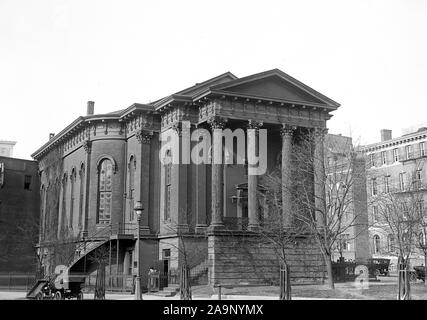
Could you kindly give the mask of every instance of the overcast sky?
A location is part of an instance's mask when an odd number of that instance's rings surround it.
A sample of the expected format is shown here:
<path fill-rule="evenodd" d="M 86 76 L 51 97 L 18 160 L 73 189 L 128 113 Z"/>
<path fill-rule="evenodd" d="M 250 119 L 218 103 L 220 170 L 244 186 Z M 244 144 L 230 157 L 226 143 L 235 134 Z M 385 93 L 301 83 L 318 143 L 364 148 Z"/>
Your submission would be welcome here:
<path fill-rule="evenodd" d="M 300 1 L 217 1 L 126 1 L 0 0 L 0 139 L 17 141 L 14 157 L 30 159 L 30 154 L 47 141 L 50 132 L 57 133 L 79 116 L 86 113 L 86 101 L 95 100 L 95 113 L 109 112 L 127 107 L 135 102 L 147 103 L 227 71 L 239 77 L 275 68 L 280 69 L 341 104 L 328 124 L 329 132 L 350 135 L 361 143 L 378 142 L 380 128 L 392 129 L 394 136 L 400 135 L 404 128 L 427 123 L 427 1 L 420 0 L 382 1 Z"/>

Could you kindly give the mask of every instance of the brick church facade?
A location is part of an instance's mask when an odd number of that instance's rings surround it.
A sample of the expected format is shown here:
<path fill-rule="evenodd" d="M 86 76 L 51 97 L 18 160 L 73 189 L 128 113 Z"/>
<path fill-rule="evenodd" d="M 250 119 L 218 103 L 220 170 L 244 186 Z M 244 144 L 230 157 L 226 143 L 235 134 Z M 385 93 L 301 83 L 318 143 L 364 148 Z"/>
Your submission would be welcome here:
<path fill-rule="evenodd" d="M 210 283 L 269 282 L 278 277 L 278 265 L 272 249 L 267 245 L 261 245 L 255 232 L 262 221 L 258 188 L 261 177 L 249 174 L 246 164 L 163 164 L 159 157 L 162 146 L 161 135 L 170 131 L 178 132 L 181 140 L 184 121 L 190 124 L 190 132 L 202 128 L 211 132 L 216 129 L 259 128 L 267 129 L 267 173 L 279 165 L 284 178 L 292 166 L 291 146 L 300 136 L 315 132 L 315 152 L 323 152 L 323 141 L 330 113 L 338 108 L 339 104 L 279 70 L 275 69 L 241 78 L 226 73 L 149 104 L 134 104 L 122 110 L 106 114 L 94 114 L 94 103 L 89 101 L 87 115 L 79 117 L 31 155 L 38 161 L 40 173 L 41 213 L 40 251 L 44 257 L 46 271 L 53 272 L 56 264 L 66 264 L 71 272 L 93 272 L 93 267 L 87 258 L 89 253 L 104 247 L 110 249 L 109 268 L 111 274 L 132 276 L 139 267 L 144 287 L 149 267 L 154 266 L 165 272 L 176 270 L 183 259 L 189 259 L 192 276 L 206 276 Z M 302 237 L 292 249 L 290 261 L 293 281 L 319 282 L 324 276 L 323 262 L 318 250 L 308 237 Z M 139 227 L 141 236 L 140 265 L 136 265 L 135 250 L 137 223 L 134 207 L 136 201 L 141 201 L 144 210 Z M 213 135 L 210 150 L 212 156 L 222 148 L 223 140 Z M 290 196 L 283 192 L 283 215 L 291 214 Z M 313 181 L 314 191 L 317 195 L 325 193 L 324 187 Z M 69 251 L 58 248 L 58 243 L 73 243 Z M 322 163 L 315 162 L 315 170 L 322 171 Z M 285 178 L 284 184 L 293 183 Z M 191 148 L 197 141 L 190 141 Z"/>

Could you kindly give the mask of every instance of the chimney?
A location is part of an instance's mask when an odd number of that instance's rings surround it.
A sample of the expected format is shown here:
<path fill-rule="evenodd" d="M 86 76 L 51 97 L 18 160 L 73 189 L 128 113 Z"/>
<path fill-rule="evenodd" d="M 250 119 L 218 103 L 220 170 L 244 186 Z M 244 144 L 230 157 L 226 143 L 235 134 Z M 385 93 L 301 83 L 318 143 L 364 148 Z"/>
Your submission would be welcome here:
<path fill-rule="evenodd" d="M 56 135 L 54 133 L 49 133 L 49 140 L 50 140 Z"/>
<path fill-rule="evenodd" d="M 380 130 L 381 136 L 381 142 L 387 141 L 392 139 L 392 130 L 386 129 L 382 129 Z"/>
<path fill-rule="evenodd" d="M 93 115 L 94 113 L 94 101 L 88 101 L 87 104 L 87 113 L 88 117 L 89 115 Z"/>

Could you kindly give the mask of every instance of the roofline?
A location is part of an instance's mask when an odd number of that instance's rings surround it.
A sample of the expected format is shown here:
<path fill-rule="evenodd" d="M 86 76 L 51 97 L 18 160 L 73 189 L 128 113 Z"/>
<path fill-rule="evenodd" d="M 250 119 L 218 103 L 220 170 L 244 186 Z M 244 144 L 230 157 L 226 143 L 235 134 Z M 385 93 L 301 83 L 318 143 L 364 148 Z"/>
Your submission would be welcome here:
<path fill-rule="evenodd" d="M 395 138 L 388 140 L 374 143 L 363 146 L 361 146 L 361 150 L 362 152 L 366 152 L 371 148 L 384 146 L 385 148 L 387 144 L 392 144 L 406 140 L 411 139 L 418 136 L 424 136 L 421 138 L 427 137 L 427 129 L 421 131 L 415 132 L 408 134 Z"/>
<path fill-rule="evenodd" d="M 254 80 L 261 79 L 269 75 L 276 74 L 276 75 L 285 79 L 300 89 L 322 101 L 332 107 L 336 110 L 340 105 L 339 103 L 329 98 L 317 91 L 296 79 L 289 75 L 279 69 L 275 68 L 275 69 L 265 71 L 238 79 L 232 83 L 226 83 L 217 85 L 212 87 L 213 90 L 225 88 L 229 86 L 234 86 L 246 83 Z"/>
<path fill-rule="evenodd" d="M 136 111 L 154 112 L 154 108 L 152 106 L 144 104 L 135 103 L 123 110 L 118 114 L 110 114 L 112 113 L 90 115 L 86 116 L 80 116 L 62 130 L 33 153 L 31 155 L 32 158 L 36 158 L 42 151 L 59 140 L 64 137 L 65 134 L 74 128 L 82 124 L 89 123 L 92 121 L 105 120 L 119 120 L 123 118 Z"/>

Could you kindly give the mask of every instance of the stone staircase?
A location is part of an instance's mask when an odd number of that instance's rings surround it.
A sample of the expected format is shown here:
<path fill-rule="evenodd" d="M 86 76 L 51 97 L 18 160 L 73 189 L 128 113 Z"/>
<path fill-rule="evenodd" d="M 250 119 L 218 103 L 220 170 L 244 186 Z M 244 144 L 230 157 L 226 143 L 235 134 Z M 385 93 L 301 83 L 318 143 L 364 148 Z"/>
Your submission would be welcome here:
<path fill-rule="evenodd" d="M 190 269 L 190 273 L 191 281 L 191 285 L 198 285 L 207 284 L 208 280 L 208 261 L 207 259 Z M 157 292 L 152 293 L 153 295 L 165 297 L 171 297 L 176 295 L 179 291 L 179 284 L 168 284 L 168 286 Z"/>
<path fill-rule="evenodd" d="M 167 286 L 169 287 L 164 287 L 161 291 L 150 293 L 156 296 L 167 297 L 171 297 L 176 295 L 179 291 L 179 284 L 171 284 Z"/>

